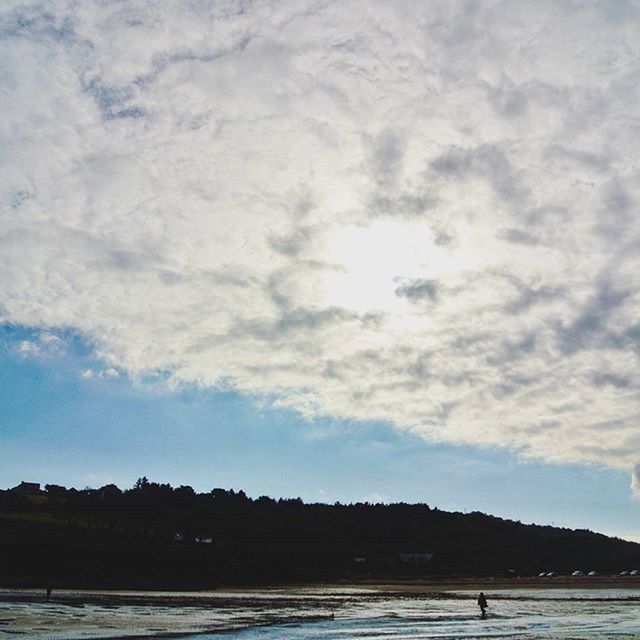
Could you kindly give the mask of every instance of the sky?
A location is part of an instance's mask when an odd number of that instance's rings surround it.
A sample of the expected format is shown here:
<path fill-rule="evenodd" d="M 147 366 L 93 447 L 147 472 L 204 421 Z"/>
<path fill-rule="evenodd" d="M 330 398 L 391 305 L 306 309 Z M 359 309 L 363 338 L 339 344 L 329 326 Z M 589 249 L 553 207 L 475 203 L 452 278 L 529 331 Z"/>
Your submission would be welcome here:
<path fill-rule="evenodd" d="M 421 501 L 446 509 L 480 510 L 515 519 L 587 528 L 640 539 L 640 291 L 636 274 L 640 265 L 639 171 L 640 111 L 640 2 L 590 1 L 359 1 L 24 1 L 5 0 L 0 7 L 0 359 L 0 487 L 26 480 L 81 486 L 130 485 L 140 476 L 204 490 L 229 485 L 253 495 L 300 496 L 309 501 Z"/>

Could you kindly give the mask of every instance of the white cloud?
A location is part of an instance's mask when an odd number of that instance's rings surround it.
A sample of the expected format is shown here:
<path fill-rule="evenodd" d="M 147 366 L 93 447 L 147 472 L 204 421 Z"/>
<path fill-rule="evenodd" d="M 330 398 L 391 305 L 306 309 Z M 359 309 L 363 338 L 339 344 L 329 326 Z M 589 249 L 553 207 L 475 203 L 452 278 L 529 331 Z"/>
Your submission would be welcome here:
<path fill-rule="evenodd" d="M 66 345 L 62 339 L 54 334 L 47 331 L 41 331 L 33 340 L 22 340 L 17 343 L 14 350 L 20 355 L 24 357 L 55 357 L 63 355 L 66 349 Z"/>
<path fill-rule="evenodd" d="M 47 329 L 72 328 L 94 342 L 107 370 L 135 375 L 168 370 L 175 382 L 231 386 L 251 394 L 266 394 L 308 415 L 385 420 L 431 439 L 517 449 L 524 455 L 560 462 L 595 463 L 632 470 L 640 458 L 638 392 L 640 376 L 638 167 L 640 23 L 636 4 L 541 2 L 340 2 L 168 3 L 4 3 L 0 25 L 4 75 L 0 81 L 6 107 L 1 121 L 0 316 L 8 322 Z"/>
<path fill-rule="evenodd" d="M 18 343 L 16 347 L 16 352 L 25 357 L 29 357 L 36 356 L 40 355 L 40 348 L 35 342 L 27 340 L 23 340 Z"/>
<path fill-rule="evenodd" d="M 633 494 L 636 498 L 640 498 L 640 465 L 635 465 L 632 470 L 631 475 L 631 489 Z"/>
<path fill-rule="evenodd" d="M 82 378 L 87 379 L 91 379 L 95 378 L 106 379 L 114 380 L 120 377 L 120 373 L 115 369 L 111 367 L 107 367 L 109 368 L 99 370 L 95 370 L 90 368 L 85 370 L 80 374 Z"/>

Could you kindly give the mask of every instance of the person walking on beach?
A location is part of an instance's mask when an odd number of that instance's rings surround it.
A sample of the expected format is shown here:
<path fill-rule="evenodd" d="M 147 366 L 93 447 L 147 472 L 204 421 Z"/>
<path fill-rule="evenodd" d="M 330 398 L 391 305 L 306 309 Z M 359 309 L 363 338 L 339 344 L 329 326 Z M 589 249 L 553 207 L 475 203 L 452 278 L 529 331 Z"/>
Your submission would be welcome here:
<path fill-rule="evenodd" d="M 46 588 L 46 601 L 49 602 L 50 600 L 51 595 L 52 591 L 52 587 L 50 582 L 48 582 Z"/>
<path fill-rule="evenodd" d="M 486 619 L 486 610 L 487 606 L 488 606 L 486 597 L 484 593 L 480 592 L 477 602 L 479 607 L 480 607 L 481 613 L 481 617 L 482 619 Z"/>

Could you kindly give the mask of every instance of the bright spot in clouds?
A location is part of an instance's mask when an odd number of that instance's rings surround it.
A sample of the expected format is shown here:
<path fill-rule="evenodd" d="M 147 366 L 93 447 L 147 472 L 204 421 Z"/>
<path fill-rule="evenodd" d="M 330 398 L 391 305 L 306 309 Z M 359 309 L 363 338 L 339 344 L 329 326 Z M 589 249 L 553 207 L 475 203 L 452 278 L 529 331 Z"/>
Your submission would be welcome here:
<path fill-rule="evenodd" d="M 432 440 L 511 448 L 525 456 L 565 463 L 593 463 L 631 471 L 640 462 L 640 325 L 639 260 L 640 34 L 638 4 L 622 2 L 312 2 L 25 2 L 12 0 L 0 7 L 3 114 L 1 123 L 0 312 L 3 321 L 40 329 L 44 338 L 17 346 L 24 356 L 41 357 L 59 347 L 48 337 L 68 328 L 85 336 L 105 364 L 99 376 L 167 374 L 175 384 L 230 385 L 242 392 L 268 396 L 309 416 L 383 420 Z"/>
<path fill-rule="evenodd" d="M 326 276 L 327 292 L 323 305 L 335 305 L 361 312 L 376 309 L 389 312 L 405 313 L 405 305 L 396 292 L 403 282 L 411 281 L 424 276 L 439 277 L 453 265 L 446 252 L 435 244 L 432 230 L 422 222 L 381 220 L 362 226 L 346 226 L 324 237 L 325 248 L 321 253 L 321 259 L 330 264 L 340 267 Z"/>

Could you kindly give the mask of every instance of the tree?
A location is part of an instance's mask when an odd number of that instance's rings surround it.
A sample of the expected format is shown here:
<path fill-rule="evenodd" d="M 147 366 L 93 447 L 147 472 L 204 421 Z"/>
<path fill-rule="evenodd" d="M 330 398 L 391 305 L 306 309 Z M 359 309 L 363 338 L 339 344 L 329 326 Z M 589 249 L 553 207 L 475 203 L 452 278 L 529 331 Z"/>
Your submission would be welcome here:
<path fill-rule="evenodd" d="M 142 477 L 137 479 L 133 489 L 140 490 L 147 488 L 150 484 L 148 478 L 145 476 Z"/>

